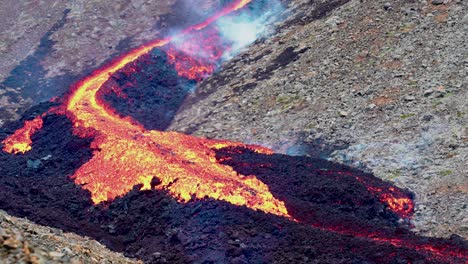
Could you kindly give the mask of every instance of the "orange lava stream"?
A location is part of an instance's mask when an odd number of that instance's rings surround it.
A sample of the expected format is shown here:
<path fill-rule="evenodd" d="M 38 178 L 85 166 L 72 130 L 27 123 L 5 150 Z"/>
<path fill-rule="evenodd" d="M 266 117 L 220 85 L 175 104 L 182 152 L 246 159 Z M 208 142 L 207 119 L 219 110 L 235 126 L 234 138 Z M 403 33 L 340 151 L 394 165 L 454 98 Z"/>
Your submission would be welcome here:
<path fill-rule="evenodd" d="M 42 116 L 38 116 L 32 120 L 26 121 L 25 122 L 23 127 L 15 131 L 15 133 L 3 141 L 4 146 L 3 149 L 6 152 L 15 154 L 24 153 L 31 150 L 32 141 L 31 138 L 32 135 L 42 128 L 43 124 Z"/>
<path fill-rule="evenodd" d="M 460 249 L 456 249 L 450 248 L 446 246 L 438 247 L 428 244 L 414 242 L 407 240 L 395 237 L 384 237 L 377 233 L 359 233 L 353 230 L 343 230 L 339 228 L 329 227 L 324 227 L 312 224 L 311 226 L 328 232 L 332 232 L 346 236 L 350 236 L 363 239 L 370 240 L 376 243 L 389 244 L 397 248 L 407 248 L 412 249 L 418 251 L 423 251 L 432 255 L 432 260 L 435 261 L 439 259 L 443 259 L 442 260 L 448 256 L 463 259 L 467 259 L 467 254 L 466 250 Z"/>
<path fill-rule="evenodd" d="M 82 81 L 70 97 L 66 109 L 73 114 L 76 130 L 90 128 L 98 132 L 92 145 L 95 150 L 92 159 L 78 169 L 72 177 L 77 184 L 83 185 L 83 188 L 90 191 L 93 202 L 97 204 L 106 201 L 110 201 L 129 192 L 135 185 L 141 185 L 141 190 L 152 189 L 151 182 L 154 177 L 161 181 L 157 188 L 166 190 L 181 202 L 187 202 L 194 198 L 202 199 L 207 197 L 226 201 L 235 205 L 244 206 L 281 216 L 289 216 L 284 203 L 274 198 L 265 184 L 253 176 L 239 175 L 230 167 L 216 162 L 214 149 L 230 146 L 240 146 L 249 147 L 263 153 L 271 153 L 268 149 L 226 141 L 217 141 L 194 137 L 174 132 L 148 131 L 128 118 L 123 119 L 106 106 L 96 95 L 101 86 L 108 80 L 109 76 L 154 48 L 163 46 L 169 43 L 170 39 L 153 42 L 129 53 L 105 68 Z M 251 1 L 241 1 L 220 12 L 223 16 L 244 6 Z M 219 14 L 203 23 L 191 28 L 191 30 L 201 30 L 221 16 Z M 189 33 L 186 29 L 185 34 Z"/>
<path fill-rule="evenodd" d="M 398 215 L 402 218 L 409 218 L 413 215 L 414 209 L 414 204 L 412 200 L 404 195 L 401 191 L 393 187 L 388 187 L 390 188 L 384 190 L 381 188 L 374 187 L 367 183 L 360 177 L 355 177 L 358 181 L 362 183 L 370 192 L 374 194 L 378 197 L 380 201 L 388 205 L 389 209 Z"/>

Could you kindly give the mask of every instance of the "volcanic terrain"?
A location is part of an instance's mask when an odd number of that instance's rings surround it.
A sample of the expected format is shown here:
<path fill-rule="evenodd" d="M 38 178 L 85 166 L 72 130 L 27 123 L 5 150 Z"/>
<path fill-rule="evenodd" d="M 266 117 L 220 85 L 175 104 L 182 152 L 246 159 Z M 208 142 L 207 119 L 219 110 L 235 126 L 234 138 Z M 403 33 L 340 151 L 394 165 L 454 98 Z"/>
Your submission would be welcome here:
<path fill-rule="evenodd" d="M 20 120 L 9 122 L 2 127 L 0 161 L 0 209 L 43 225 L 95 239 L 110 249 L 149 263 L 467 263 L 468 242 L 456 234 L 446 238 L 428 237 L 414 231 L 422 212 L 415 209 L 421 192 L 397 179 L 396 183 L 375 176 L 371 167 L 353 164 L 346 155 L 337 163 L 339 154 L 356 152 L 357 141 L 334 141 L 317 133 L 315 137 L 298 130 L 304 121 L 314 122 L 321 119 L 300 116 L 312 110 L 318 113 L 334 111 L 340 120 L 358 116 L 358 112 L 350 112 L 348 102 L 322 101 L 325 106 L 313 109 L 316 95 L 313 80 L 324 77 L 346 83 L 353 94 L 359 85 L 340 77 L 340 72 L 328 71 L 325 77 L 313 69 L 315 63 L 327 65 L 327 60 L 314 62 L 309 54 L 333 50 L 315 43 L 313 31 L 328 27 L 331 38 L 339 38 L 348 25 L 339 18 L 360 7 L 356 1 L 274 1 L 236 0 L 206 2 L 201 13 L 179 22 L 172 22 L 177 28 L 162 31 L 161 36 L 110 58 L 92 71 L 87 72 L 67 90 L 50 90 L 43 86 L 40 96 L 58 95 L 25 111 Z M 382 16 L 407 7 L 414 11 L 460 12 L 461 2 L 433 3 L 381 4 L 377 1 L 367 5 L 378 9 L 377 24 Z M 22 261 L 44 262 L 44 255 L 10 233 L 0 236 L 4 250 L 0 251 L 10 261 L 16 259 L 7 253 L 22 250 Z M 39 60 L 45 56 L 49 37 L 66 24 L 71 10 L 67 9 L 41 42 L 43 51 L 31 60 Z M 246 52 L 239 50 L 238 43 L 248 44 L 256 39 L 229 34 L 236 30 L 261 26 L 262 32 Z M 363 40 L 351 31 L 345 37 L 355 43 L 365 41 L 372 44 L 367 55 L 355 59 L 365 63 L 368 55 L 385 45 L 372 38 Z M 375 97 L 370 110 L 392 104 L 393 96 Z M 423 92 L 425 96 L 448 97 L 445 87 Z M 66 263 L 67 250 L 47 255 Z M 396 78 L 414 80 L 415 73 L 391 73 Z M 400 30 L 401 34 L 409 34 L 418 26 L 416 22 Z M 446 170 L 443 176 L 453 180 L 459 171 Z M 287 122 L 294 133 L 283 141 Z M 6 84 L 19 83 L 20 70 L 14 78 L 6 80 Z M 324 87 L 331 93 L 338 93 L 341 85 Z M 382 28 L 377 25 L 366 34 L 378 34 Z M 414 95 L 406 95 L 403 100 L 410 103 L 416 100 Z M 449 93 L 457 93 L 457 77 L 455 73 L 453 88 Z M 454 189 L 454 196 L 466 197 L 465 192 Z M 271 121 L 257 130 L 258 120 Z M 455 226 L 456 233 L 463 235 L 463 226 Z M 311 82 L 301 88 L 296 80 Z M 393 64 L 384 67 L 386 71 L 394 71 Z M 438 14 L 436 23 L 447 21 Z M 388 82 L 401 87 L 399 79 Z M 382 74 L 377 64 L 373 74 Z M 326 105 L 339 105 L 340 109 L 334 110 Z M 358 125 L 348 121 L 348 130 Z M 399 118 L 406 119 L 415 116 L 402 114 Z M 451 145 L 453 150 L 465 148 L 459 145 Z M 278 116 L 279 123 L 266 117 Z M 278 88 L 289 91 L 276 95 Z M 310 134 L 317 127 L 308 125 Z M 184 1 L 179 1 L 175 6 L 185 6 Z M 459 153 L 454 153 L 451 158 L 457 159 Z M 326 27 L 318 28 L 324 20 Z M 385 43 L 391 47 L 393 39 Z M 342 45 L 337 51 L 347 50 Z"/>

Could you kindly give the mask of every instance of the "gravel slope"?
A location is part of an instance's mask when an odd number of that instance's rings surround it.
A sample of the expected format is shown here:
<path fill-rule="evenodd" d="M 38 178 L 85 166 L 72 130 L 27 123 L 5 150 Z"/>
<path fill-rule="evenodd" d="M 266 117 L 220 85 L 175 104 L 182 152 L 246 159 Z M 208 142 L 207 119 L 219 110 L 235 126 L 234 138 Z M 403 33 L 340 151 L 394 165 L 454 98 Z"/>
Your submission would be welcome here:
<path fill-rule="evenodd" d="M 81 237 L 75 234 L 65 233 L 57 229 L 37 225 L 27 220 L 9 216 L 5 212 L 0 210 L 0 263 L 67 263 L 79 264 L 88 263 L 118 263 L 127 264 L 140 262 L 126 258 L 121 254 L 112 252 L 102 245 L 94 240 Z"/>

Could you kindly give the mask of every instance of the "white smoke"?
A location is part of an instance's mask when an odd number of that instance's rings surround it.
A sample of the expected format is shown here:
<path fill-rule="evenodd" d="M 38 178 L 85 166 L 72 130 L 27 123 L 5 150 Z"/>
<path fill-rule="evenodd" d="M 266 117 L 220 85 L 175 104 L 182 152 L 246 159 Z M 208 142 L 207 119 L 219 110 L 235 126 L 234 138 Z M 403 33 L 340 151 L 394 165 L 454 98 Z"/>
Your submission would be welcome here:
<path fill-rule="evenodd" d="M 202 32 L 206 29 L 201 30 L 201 36 L 197 36 L 197 32 L 184 34 L 179 31 L 171 33 L 171 44 L 179 51 L 196 58 L 206 58 L 209 62 L 214 56 L 213 51 L 219 52 L 223 51 L 222 58 L 215 63 L 221 63 L 232 58 L 248 46 L 260 38 L 266 37 L 274 32 L 273 24 L 279 19 L 284 9 L 279 0 L 272 0 L 268 1 L 258 0 L 253 2 L 247 6 L 231 14 L 222 17 L 206 28 L 211 28 L 219 35 L 220 40 L 216 38 L 212 41 L 221 41 L 218 43 L 206 43 L 207 39 L 204 37 L 211 35 L 209 29 L 206 36 Z M 220 48 L 229 47 L 225 50 L 222 49 L 216 50 L 216 45 L 220 45 Z M 194 11 L 195 17 L 200 15 Z M 215 57 L 218 58 L 219 53 Z"/>
<path fill-rule="evenodd" d="M 240 52 L 244 48 L 251 44 L 260 38 L 265 37 L 269 34 L 269 30 L 273 30 L 269 26 L 278 18 L 278 14 L 282 12 L 283 8 L 281 4 L 278 0 L 268 1 L 268 6 L 265 8 L 252 8 L 253 10 L 245 10 L 238 14 L 220 18 L 216 23 L 222 37 L 226 40 L 233 43 L 231 50 L 227 51 L 223 56 L 225 60 L 229 59 Z M 256 9 L 264 9 L 263 14 L 261 10 L 254 10 Z"/>

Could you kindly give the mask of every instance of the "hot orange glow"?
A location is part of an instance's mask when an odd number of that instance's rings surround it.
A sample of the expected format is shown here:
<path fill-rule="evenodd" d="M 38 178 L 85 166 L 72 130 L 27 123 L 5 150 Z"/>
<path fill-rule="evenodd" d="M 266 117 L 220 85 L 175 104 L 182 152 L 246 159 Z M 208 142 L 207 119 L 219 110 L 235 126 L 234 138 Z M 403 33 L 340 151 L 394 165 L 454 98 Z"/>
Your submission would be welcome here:
<path fill-rule="evenodd" d="M 405 195 L 398 189 L 391 187 L 385 189 L 379 188 L 374 187 L 367 183 L 360 177 L 356 177 L 357 180 L 366 186 L 369 191 L 373 193 L 378 197 L 380 201 L 386 204 L 389 208 L 392 211 L 398 215 L 402 218 L 406 218 L 411 217 L 414 211 L 414 202 Z"/>
<path fill-rule="evenodd" d="M 190 79 L 199 81 L 213 73 L 216 67 L 225 51 L 229 50 L 229 46 L 228 43 L 224 43 L 218 31 L 215 27 L 211 27 L 189 34 L 176 38 L 176 44 L 168 45 L 165 49 L 170 63 L 174 65 L 179 75 Z"/>
<path fill-rule="evenodd" d="M 213 65 L 206 64 L 189 56 L 182 56 L 178 55 L 176 49 L 169 49 L 167 52 L 168 57 L 171 64 L 174 64 L 175 68 L 179 75 L 193 80 L 201 80 L 206 77 L 210 75 L 214 72 L 215 66 Z"/>
<path fill-rule="evenodd" d="M 391 195 L 392 194 L 385 193 L 380 196 L 381 200 L 385 203 L 390 207 L 392 211 L 397 212 L 402 216 L 407 216 L 411 214 L 413 209 L 413 202 L 408 198 L 396 198 Z"/>
<path fill-rule="evenodd" d="M 4 145 L 3 150 L 8 153 L 18 154 L 19 153 L 24 153 L 32 149 L 31 145 L 32 143 L 31 136 L 35 133 L 40 129 L 41 129 L 43 125 L 43 121 L 41 116 L 39 116 L 34 119 L 29 121 L 25 121 L 24 126 L 2 142 Z"/>

